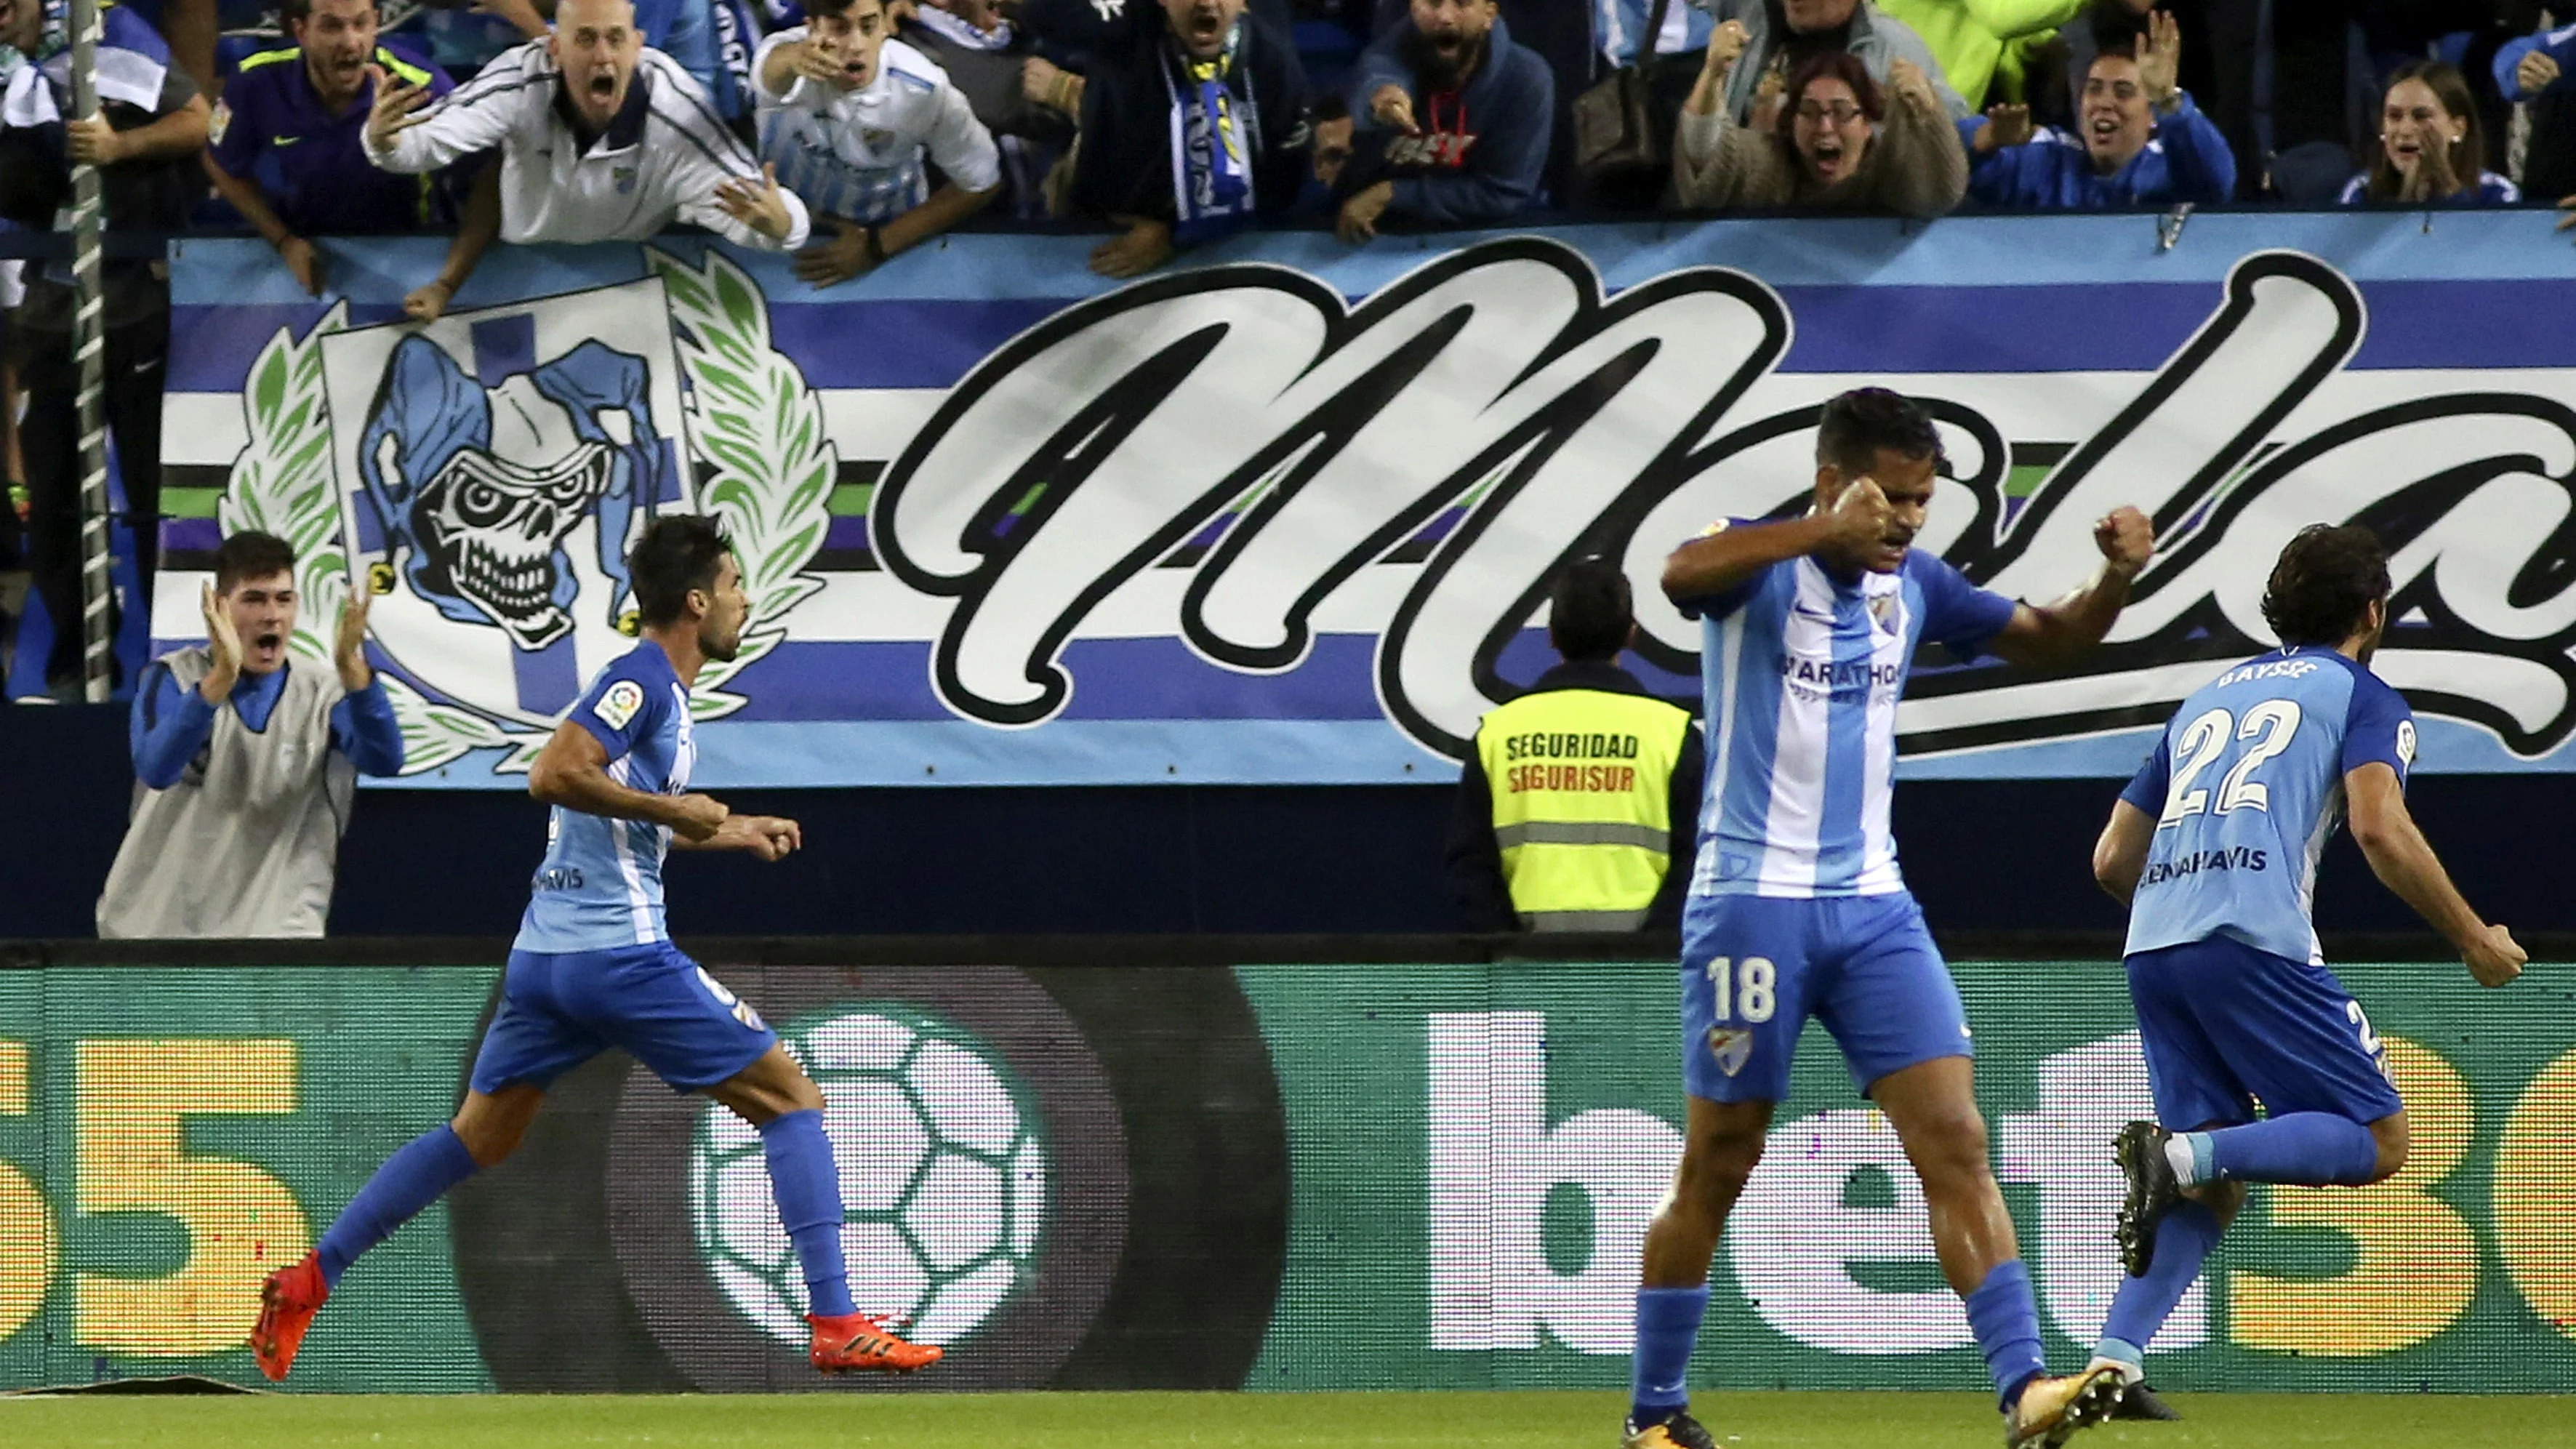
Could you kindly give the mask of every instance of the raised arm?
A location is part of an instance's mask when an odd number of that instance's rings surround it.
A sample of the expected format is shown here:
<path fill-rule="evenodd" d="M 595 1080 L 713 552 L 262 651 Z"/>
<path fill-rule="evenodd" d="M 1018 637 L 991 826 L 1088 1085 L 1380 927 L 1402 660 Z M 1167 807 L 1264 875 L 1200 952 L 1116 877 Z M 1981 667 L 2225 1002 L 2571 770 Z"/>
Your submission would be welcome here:
<path fill-rule="evenodd" d="M 1748 39 L 1741 22 L 1730 20 L 1715 28 L 1704 56 L 1703 67 L 1677 123 L 1673 154 L 1673 179 L 1676 198 L 1684 208 L 1713 209 L 1736 205 L 1748 196 L 1771 196 L 1785 188 L 1790 164 L 1767 135 L 1739 125 L 1725 103 L 1731 74 Z"/>
<path fill-rule="evenodd" d="M 137 779 L 149 789 L 167 789 L 179 783 L 188 765 L 210 739 L 218 706 L 196 689 L 182 689 L 166 664 L 154 663 L 135 696 L 130 715 L 129 742 Z M 216 697 L 229 690 L 228 678 Z"/>
<path fill-rule="evenodd" d="M 2564 90 L 2576 76 L 2576 24 L 2555 30 L 2523 37 L 2501 46 L 2493 63 L 2493 74 L 2501 96 L 2509 102 L 2521 103 L 2537 98 L 2540 94 Z"/>
<path fill-rule="evenodd" d="M 380 66 L 369 66 L 375 97 L 363 134 L 362 146 L 369 160 L 380 169 L 402 175 L 434 171 L 461 158 L 501 145 L 512 129 L 522 103 L 530 96 L 543 96 L 544 88 L 527 84 L 518 65 L 497 62 L 432 106 L 427 86 L 396 83 Z"/>
<path fill-rule="evenodd" d="M 1900 215 L 1927 218 L 1946 214 L 1958 206 L 1967 189 L 1968 163 L 1959 123 L 1946 114 L 1929 78 L 1910 62 L 1900 59 L 1893 63 L 1887 121 L 1870 162 L 1877 168 L 1877 186 L 1882 203 Z"/>
<path fill-rule="evenodd" d="M 1832 511 L 1776 523 L 1721 524 L 1668 556 L 1661 582 L 1665 593 L 1675 604 L 1727 594 L 1745 585 L 1771 566 L 1841 542 L 1859 547 L 1882 538 L 1893 510 L 1876 482 L 1865 478 L 1845 490 Z"/>
<path fill-rule="evenodd" d="M 639 791 L 613 781 L 605 771 L 610 759 L 605 745 L 585 726 L 568 720 L 559 725 L 530 767 L 528 782 L 529 794 L 545 803 L 601 817 L 634 820 L 670 828 L 679 839 L 694 842 L 712 840 L 731 813 L 725 805 L 702 793 L 673 796 Z"/>
<path fill-rule="evenodd" d="M 2097 521 L 2094 537 L 2105 561 L 2090 582 L 2046 606 L 2017 605 L 2011 618 L 1988 646 L 1990 652 L 2014 664 L 2045 666 L 2068 662 L 2099 644 L 2128 600 L 2131 585 L 2153 552 L 2153 529 L 2147 517 L 2134 507 L 2123 507 Z"/>
<path fill-rule="evenodd" d="M 2403 899 L 2459 952 L 2471 973 L 2484 986 L 2501 986 L 2518 976 L 2527 957 L 2504 926 L 2486 924 L 2460 894 L 2408 811 L 2397 772 L 2385 763 L 2374 761 L 2351 770 L 2343 777 L 2351 833 L 2380 881 Z"/>

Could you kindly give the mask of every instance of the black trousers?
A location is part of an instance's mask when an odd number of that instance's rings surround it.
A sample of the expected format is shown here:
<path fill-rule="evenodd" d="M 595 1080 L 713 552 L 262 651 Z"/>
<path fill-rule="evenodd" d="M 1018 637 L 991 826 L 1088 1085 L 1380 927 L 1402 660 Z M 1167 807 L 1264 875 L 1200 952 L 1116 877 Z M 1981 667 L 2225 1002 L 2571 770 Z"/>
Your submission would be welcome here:
<path fill-rule="evenodd" d="M 30 501 L 30 566 L 55 632 L 45 671 L 49 683 L 77 682 L 82 673 L 81 486 L 78 404 L 79 372 L 69 345 L 33 345 L 38 339 L 21 336 L 15 349 L 27 410 L 20 438 Z M 105 341 L 105 408 L 127 506 L 121 520 L 130 527 L 142 595 L 137 604 L 149 613 L 158 553 L 161 506 L 161 416 L 168 347 L 168 314 L 158 310 L 143 320 L 107 331 Z"/>

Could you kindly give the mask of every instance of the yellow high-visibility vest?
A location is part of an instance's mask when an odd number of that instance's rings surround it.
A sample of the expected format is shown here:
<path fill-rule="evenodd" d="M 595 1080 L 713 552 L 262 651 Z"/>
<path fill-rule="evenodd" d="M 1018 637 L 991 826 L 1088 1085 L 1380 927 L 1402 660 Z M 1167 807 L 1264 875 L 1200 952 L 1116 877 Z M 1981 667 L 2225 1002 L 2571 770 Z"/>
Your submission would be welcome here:
<path fill-rule="evenodd" d="M 1513 906 L 1530 930 L 1632 930 L 1640 928 L 1669 868 L 1669 783 L 1688 736 L 1690 717 L 1683 708 L 1643 695 L 1586 689 L 1560 689 L 1526 694 L 1486 714 L 1475 743 L 1490 789 L 1495 833 Z"/>

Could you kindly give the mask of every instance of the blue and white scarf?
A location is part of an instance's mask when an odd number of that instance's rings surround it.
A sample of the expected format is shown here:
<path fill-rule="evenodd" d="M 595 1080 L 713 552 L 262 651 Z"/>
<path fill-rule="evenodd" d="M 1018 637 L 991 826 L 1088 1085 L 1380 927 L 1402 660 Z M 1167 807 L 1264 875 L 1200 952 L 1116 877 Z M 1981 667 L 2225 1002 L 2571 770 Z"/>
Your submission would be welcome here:
<path fill-rule="evenodd" d="M 167 45 L 147 23 L 121 7 L 108 9 L 102 17 L 102 40 L 96 52 L 96 80 L 101 103 L 123 103 L 153 114 L 159 110 L 171 57 Z M 23 57 L 15 68 L 0 61 L 0 75 L 5 75 L 5 93 L 0 93 L 0 123 L 12 127 L 34 127 L 60 123 L 70 99 L 69 42 L 59 4 L 46 7 L 43 36 L 35 56 Z"/>
<path fill-rule="evenodd" d="M 1235 68 L 1246 25 L 1239 19 L 1219 58 L 1201 62 L 1179 51 L 1177 42 L 1165 50 L 1163 76 L 1171 103 L 1170 132 L 1176 223 L 1173 234 L 1176 242 L 1193 243 L 1229 234 L 1250 222 L 1255 204 L 1250 158 L 1258 148 L 1258 102 L 1248 70 L 1245 74 L 1245 101 L 1238 107 L 1224 80 Z"/>

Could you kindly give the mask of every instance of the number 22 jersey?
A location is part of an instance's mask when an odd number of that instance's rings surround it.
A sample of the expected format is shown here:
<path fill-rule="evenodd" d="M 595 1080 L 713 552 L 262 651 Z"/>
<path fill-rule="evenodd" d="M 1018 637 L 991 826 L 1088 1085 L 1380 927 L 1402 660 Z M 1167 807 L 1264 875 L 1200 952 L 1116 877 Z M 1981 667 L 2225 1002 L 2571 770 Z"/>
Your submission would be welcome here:
<path fill-rule="evenodd" d="M 2133 900 L 2126 950 L 2130 955 L 2223 935 L 2274 955 L 2322 965 L 2322 953 L 2310 919 L 2314 884 L 2322 849 L 2343 817 L 2345 774 L 2375 760 L 2393 768 L 2402 787 L 2417 746 L 2414 722 L 2402 696 L 2367 668 L 2332 649 L 2292 645 L 2230 668 L 2186 699 L 2121 798 L 2156 819 L 2154 835 Z"/>

